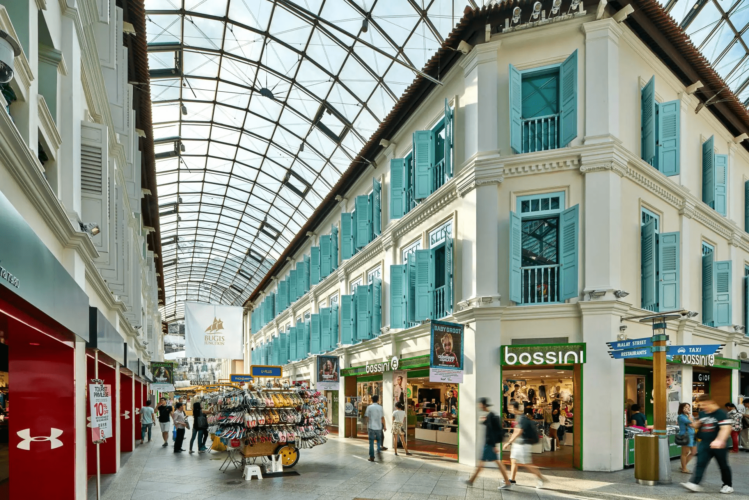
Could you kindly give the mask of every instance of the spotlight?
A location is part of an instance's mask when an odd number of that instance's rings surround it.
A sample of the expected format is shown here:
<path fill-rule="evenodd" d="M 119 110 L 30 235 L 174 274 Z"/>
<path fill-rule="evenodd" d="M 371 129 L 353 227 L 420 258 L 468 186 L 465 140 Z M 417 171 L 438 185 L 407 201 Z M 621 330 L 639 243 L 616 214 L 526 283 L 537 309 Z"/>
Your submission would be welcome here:
<path fill-rule="evenodd" d="M 85 223 L 81 222 L 79 223 L 81 231 L 85 232 L 92 236 L 96 236 L 100 233 L 100 229 L 98 224 L 94 223 Z"/>
<path fill-rule="evenodd" d="M 589 295 L 591 299 L 605 296 L 606 292 L 606 290 L 594 290 L 589 292 Z"/>
<path fill-rule="evenodd" d="M 554 0 L 552 6 L 551 11 L 551 15 L 555 15 L 559 13 L 561 7 L 562 1 L 563 0 Z"/>
<path fill-rule="evenodd" d="M 270 99 L 274 99 L 274 95 L 272 91 L 270 89 L 263 87 L 265 88 L 261 88 L 259 92 L 260 94 L 261 95 Z"/>
<path fill-rule="evenodd" d="M 693 318 L 697 316 L 698 314 L 698 312 L 694 311 L 689 311 L 685 313 L 686 318 Z"/>
<path fill-rule="evenodd" d="M 738 333 L 740 333 L 745 331 L 745 327 L 742 325 L 733 325 L 734 330 Z"/>
<path fill-rule="evenodd" d="M 187 115 L 187 109 L 185 105 L 183 103 L 181 106 L 181 111 L 182 115 Z"/>
<path fill-rule="evenodd" d="M 467 54 L 472 50 L 473 46 L 464 41 L 460 41 L 458 48 L 458 52 L 459 51 L 464 54 Z"/>
<path fill-rule="evenodd" d="M 628 325 L 620 325 L 619 328 L 620 332 L 625 332 L 628 327 L 626 326 Z"/>
<path fill-rule="evenodd" d="M 536 1 L 533 6 L 532 15 L 531 15 L 533 20 L 537 20 L 540 15 L 541 11 L 542 5 L 540 1 Z"/>
<path fill-rule="evenodd" d="M 520 21 L 521 11 L 520 7 L 515 7 L 513 10 L 513 15 L 512 20 L 513 24 L 517 24 Z"/>
<path fill-rule="evenodd" d="M 369 23 L 368 18 L 364 18 L 362 21 L 362 25 L 361 30 L 362 33 L 367 33 L 368 31 L 368 25 Z"/>
<path fill-rule="evenodd" d="M 627 292 L 622 290 L 618 290 L 614 292 L 614 295 L 618 298 L 623 298 L 629 295 L 629 292 Z"/>
<path fill-rule="evenodd" d="M 8 83 L 13 78 L 14 72 L 14 58 L 20 56 L 21 52 L 20 46 L 16 40 L 6 32 L 4 30 L 0 30 L 0 83 Z"/>

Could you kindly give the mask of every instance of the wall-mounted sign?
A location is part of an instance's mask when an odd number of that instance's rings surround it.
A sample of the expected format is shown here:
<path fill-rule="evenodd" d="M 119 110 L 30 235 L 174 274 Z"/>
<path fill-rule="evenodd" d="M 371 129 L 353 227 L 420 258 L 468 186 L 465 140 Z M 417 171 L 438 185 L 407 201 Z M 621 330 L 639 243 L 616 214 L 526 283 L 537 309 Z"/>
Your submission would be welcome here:
<path fill-rule="evenodd" d="M 152 386 L 155 390 L 163 392 L 169 392 L 174 391 L 174 363 L 170 361 L 165 362 L 151 362 L 151 367 L 153 371 L 154 379 Z"/>
<path fill-rule="evenodd" d="M 111 386 L 102 384 L 89 384 L 89 395 L 92 435 L 94 443 L 102 442 L 107 438 L 112 438 L 111 397 Z"/>
<path fill-rule="evenodd" d="M 463 347 L 464 325 L 460 324 L 437 321 L 432 321 L 430 325 L 431 343 L 430 368 L 439 368 L 449 370 L 463 370 Z"/>
<path fill-rule="evenodd" d="M 710 374 L 708 373 L 694 372 L 693 375 L 693 382 L 698 382 L 705 383 L 710 381 Z"/>
<path fill-rule="evenodd" d="M 504 366 L 523 365 L 551 365 L 574 364 L 581 364 L 586 362 L 586 343 L 569 343 L 567 344 L 516 345 L 505 345 L 500 347 L 500 364 Z"/>
<path fill-rule="evenodd" d="M 366 373 L 382 373 L 390 371 L 394 371 L 398 369 L 399 365 L 399 361 L 396 355 L 389 362 L 385 361 L 380 363 L 376 363 L 370 364 L 367 361 L 366 369 Z"/>
<path fill-rule="evenodd" d="M 234 359 L 243 359 L 242 339 L 243 331 L 243 307 L 185 302 L 185 333 L 186 357 Z"/>
<path fill-rule="evenodd" d="M 249 383 L 253 381 L 253 377 L 251 375 L 243 374 L 230 374 L 230 382 L 243 383 Z"/>
<path fill-rule="evenodd" d="M 283 378 L 283 370 L 282 366 L 260 365 L 256 365 L 250 367 L 250 374 L 252 377 L 269 378 Z"/>

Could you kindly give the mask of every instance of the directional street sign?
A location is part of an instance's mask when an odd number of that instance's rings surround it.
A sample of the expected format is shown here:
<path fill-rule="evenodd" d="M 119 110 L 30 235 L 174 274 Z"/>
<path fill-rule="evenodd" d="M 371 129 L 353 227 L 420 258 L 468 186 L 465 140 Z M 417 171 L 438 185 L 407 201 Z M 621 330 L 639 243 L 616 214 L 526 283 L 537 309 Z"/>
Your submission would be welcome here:
<path fill-rule="evenodd" d="M 668 346 L 667 355 L 697 355 L 708 356 L 717 354 L 726 344 L 717 344 L 715 345 L 698 345 L 676 346 Z"/>
<path fill-rule="evenodd" d="M 609 355 L 614 359 L 638 358 L 641 357 L 648 357 L 652 356 L 652 353 L 650 347 L 645 347 L 647 348 L 624 350 L 626 351 L 609 351 Z"/>
<path fill-rule="evenodd" d="M 645 337 L 647 338 L 631 339 L 622 341 L 612 342 L 607 342 L 610 349 L 615 350 L 624 350 L 631 349 L 648 347 L 652 346 L 652 337 Z"/>

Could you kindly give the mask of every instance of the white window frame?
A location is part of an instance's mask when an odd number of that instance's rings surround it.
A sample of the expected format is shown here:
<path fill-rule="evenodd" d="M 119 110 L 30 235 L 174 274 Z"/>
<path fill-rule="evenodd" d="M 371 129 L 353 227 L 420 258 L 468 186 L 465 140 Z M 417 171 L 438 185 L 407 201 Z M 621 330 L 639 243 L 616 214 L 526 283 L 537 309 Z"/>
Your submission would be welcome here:
<path fill-rule="evenodd" d="M 372 283 L 374 278 L 376 277 L 377 278 L 382 279 L 382 267 L 383 266 L 379 265 L 378 266 L 371 270 L 367 272 L 367 284 L 371 284 Z"/>
<path fill-rule="evenodd" d="M 336 293 L 329 296 L 329 301 L 331 308 L 335 303 L 335 305 L 339 305 L 339 295 L 340 294 Z"/>
<path fill-rule="evenodd" d="M 355 293 L 356 288 L 359 286 L 364 284 L 363 281 L 363 277 L 362 279 L 361 277 L 354 280 L 349 283 L 349 289 L 351 294 Z"/>
<path fill-rule="evenodd" d="M 422 242 L 420 238 L 408 245 L 402 248 L 401 253 L 401 257 L 403 265 L 409 261 L 407 256 L 411 253 L 416 251 L 422 249 Z"/>
<path fill-rule="evenodd" d="M 453 219 L 450 219 L 434 229 L 428 233 L 428 238 L 429 248 L 434 248 L 445 242 L 446 235 L 453 236 Z M 443 233 L 439 240 L 434 238 L 440 236 L 440 233 Z"/>

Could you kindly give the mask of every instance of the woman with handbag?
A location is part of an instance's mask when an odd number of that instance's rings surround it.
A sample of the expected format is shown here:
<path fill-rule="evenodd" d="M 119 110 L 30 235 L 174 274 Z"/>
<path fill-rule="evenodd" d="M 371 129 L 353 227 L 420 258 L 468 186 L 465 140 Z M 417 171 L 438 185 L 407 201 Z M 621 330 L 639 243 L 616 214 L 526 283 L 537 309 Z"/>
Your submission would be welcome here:
<path fill-rule="evenodd" d="M 200 454 L 206 451 L 205 444 L 207 435 L 208 423 L 206 415 L 202 411 L 201 406 L 199 402 L 195 402 L 193 405 L 193 428 L 189 448 L 189 453 L 193 453 L 193 445 L 197 436 L 198 442 L 198 450 Z"/>
<path fill-rule="evenodd" d="M 675 444 L 682 447 L 681 456 L 681 472 L 687 474 L 692 474 L 687 468 L 688 462 L 696 455 L 697 451 L 694 440 L 695 432 L 693 426 L 694 422 L 690 403 L 680 403 L 678 410 L 678 417 L 679 433 L 675 438 Z"/>

